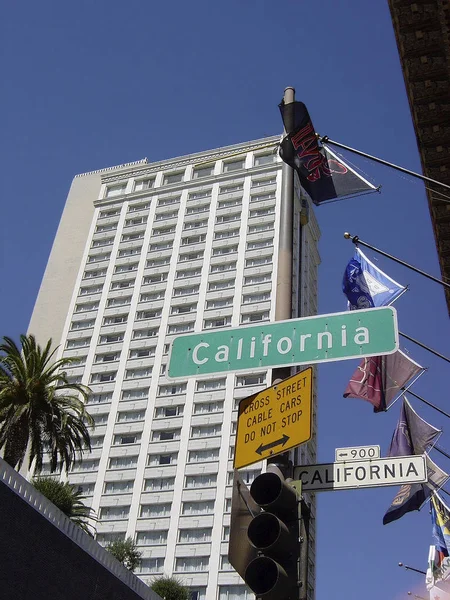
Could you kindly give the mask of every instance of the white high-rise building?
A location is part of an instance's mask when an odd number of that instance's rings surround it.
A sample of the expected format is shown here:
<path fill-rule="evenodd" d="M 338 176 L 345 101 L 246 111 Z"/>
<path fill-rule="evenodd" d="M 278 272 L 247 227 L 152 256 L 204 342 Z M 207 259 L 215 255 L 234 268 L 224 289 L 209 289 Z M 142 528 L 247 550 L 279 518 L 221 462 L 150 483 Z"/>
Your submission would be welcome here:
<path fill-rule="evenodd" d="M 283 168 L 277 153 L 279 135 L 150 164 L 145 160 L 76 176 L 71 187 L 28 330 L 43 344 L 50 338 L 60 346 L 59 355 L 77 360 L 67 372 L 69 380 L 89 385 L 92 390 L 88 408 L 96 422 L 91 451 L 69 474 L 69 481 L 81 487 L 98 516 L 97 539 L 102 544 L 132 535 L 143 554 L 138 575 L 146 582 L 158 574 L 177 575 L 192 591 L 192 600 L 240 600 L 254 598 L 227 560 L 236 419 L 239 400 L 271 384 L 271 370 L 170 381 L 166 372 L 171 341 L 180 334 L 274 320 L 275 312 L 281 190 Z M 304 198 L 304 214 L 309 213 L 308 222 L 300 229 L 300 188 L 296 186 L 294 233 L 293 317 L 311 315 L 317 312 L 318 226 L 312 209 Z M 315 437 L 294 451 L 295 464 L 315 463 Z M 314 590 L 314 519 L 311 526 L 310 571 L 310 599 Z M 242 471 L 248 484 L 265 466 L 261 463 Z"/>

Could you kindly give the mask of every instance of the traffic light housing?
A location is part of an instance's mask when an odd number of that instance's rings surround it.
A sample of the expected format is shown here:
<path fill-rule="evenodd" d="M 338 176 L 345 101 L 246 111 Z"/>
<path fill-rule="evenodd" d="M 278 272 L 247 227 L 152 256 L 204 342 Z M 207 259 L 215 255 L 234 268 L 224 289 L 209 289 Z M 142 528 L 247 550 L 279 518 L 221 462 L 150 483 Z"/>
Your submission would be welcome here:
<path fill-rule="evenodd" d="M 255 504 L 261 508 L 261 512 L 253 517 L 248 526 L 247 534 L 250 544 L 258 554 L 246 566 L 243 578 L 258 598 L 266 600 L 299 600 L 300 537 L 299 526 L 301 515 L 301 505 L 299 496 L 293 487 L 286 483 L 279 469 L 272 467 L 272 470 L 257 476 L 250 487 L 250 495 Z"/>

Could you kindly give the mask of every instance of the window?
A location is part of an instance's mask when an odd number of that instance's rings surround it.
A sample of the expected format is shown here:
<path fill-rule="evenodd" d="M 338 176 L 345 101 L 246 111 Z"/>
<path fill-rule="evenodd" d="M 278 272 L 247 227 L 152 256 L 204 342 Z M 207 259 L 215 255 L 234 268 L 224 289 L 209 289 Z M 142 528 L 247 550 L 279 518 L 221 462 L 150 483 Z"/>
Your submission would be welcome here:
<path fill-rule="evenodd" d="M 101 393 L 93 394 L 88 397 L 88 404 L 101 404 L 111 402 L 113 393 L 111 392 L 104 392 L 106 393 Z"/>
<path fill-rule="evenodd" d="M 113 507 L 102 507 L 100 511 L 100 520 L 110 520 L 127 519 L 129 514 L 130 506 L 115 506 Z"/>
<path fill-rule="evenodd" d="M 219 290 L 229 288 L 234 286 L 235 280 L 233 279 L 229 279 L 231 280 L 222 280 L 211 282 L 209 283 L 208 288 L 209 291 Z"/>
<path fill-rule="evenodd" d="M 215 402 L 208 402 L 210 403 L 203 402 L 194 404 L 194 414 L 202 414 L 218 412 L 223 412 L 224 401 L 217 401 Z"/>
<path fill-rule="evenodd" d="M 184 409 L 184 405 L 174 405 L 176 406 L 158 407 L 155 410 L 155 418 L 164 418 L 178 416 L 183 415 Z"/>
<path fill-rule="evenodd" d="M 243 315 L 241 315 L 241 323 L 251 323 L 260 321 L 264 321 L 269 319 L 269 311 L 265 311 L 263 312 L 255 313 L 251 313 Z"/>
<path fill-rule="evenodd" d="M 152 366 L 148 366 L 146 367 L 134 369 L 127 369 L 125 375 L 125 379 L 132 379 L 143 378 L 151 376 L 152 372 Z"/>
<path fill-rule="evenodd" d="M 260 217 L 275 213 L 275 209 L 272 205 L 272 207 L 267 207 L 259 209 L 252 210 L 248 213 L 250 218 L 255 217 Z"/>
<path fill-rule="evenodd" d="M 242 204 L 242 198 L 234 198 L 232 199 L 220 201 L 218 203 L 218 209 L 228 208 L 233 206 L 237 206 Z"/>
<path fill-rule="evenodd" d="M 135 181 L 134 187 L 134 191 L 140 191 L 150 189 L 154 186 L 155 180 L 154 178 L 146 178 L 148 179 L 143 179 Z"/>
<path fill-rule="evenodd" d="M 211 176 L 214 174 L 214 164 L 209 164 L 211 165 L 200 165 L 194 168 L 193 173 L 193 179 L 196 179 Z"/>
<path fill-rule="evenodd" d="M 144 419 L 145 417 L 145 410 L 140 410 L 136 411 L 127 411 L 119 412 L 117 418 L 117 422 L 129 422 L 140 421 Z"/>
<path fill-rule="evenodd" d="M 120 265 L 117 265 L 115 268 L 114 273 L 121 273 L 130 272 L 138 269 L 138 262 L 133 263 Z"/>
<path fill-rule="evenodd" d="M 209 566 L 209 556 L 195 556 L 193 557 L 182 557 L 176 558 L 175 565 L 175 571 L 188 572 L 207 571 Z"/>
<path fill-rule="evenodd" d="M 147 464 L 149 466 L 177 464 L 177 457 L 178 453 L 160 454 L 149 454 Z"/>
<path fill-rule="evenodd" d="M 143 518 L 162 517 L 170 515 L 171 503 L 160 503 L 158 504 L 145 504 L 141 505 L 140 510 L 140 517 Z"/>
<path fill-rule="evenodd" d="M 184 170 L 179 172 L 175 172 L 166 174 L 164 177 L 163 184 L 165 185 L 177 183 L 183 181 L 184 174 Z"/>
<path fill-rule="evenodd" d="M 114 334 L 109 334 L 100 336 L 99 343 L 102 344 L 106 343 L 110 344 L 111 343 L 115 343 L 123 341 L 124 335 L 124 333 L 112 333 Z"/>
<path fill-rule="evenodd" d="M 207 542 L 211 541 L 212 528 L 197 528 L 195 529 L 179 529 L 179 543 Z"/>
<path fill-rule="evenodd" d="M 253 275 L 245 277 L 244 278 L 244 285 L 254 285 L 263 283 L 271 281 L 272 277 L 272 273 L 264 273 L 266 274 L 258 275 Z"/>
<path fill-rule="evenodd" d="M 145 558 L 141 559 L 138 567 L 135 572 L 141 574 L 145 574 L 162 573 L 164 566 L 164 558 L 158 557 L 160 558 Z"/>
<path fill-rule="evenodd" d="M 265 384 L 266 380 L 266 373 L 260 373 L 256 374 L 236 376 L 236 387 L 245 386 L 261 385 Z"/>
<path fill-rule="evenodd" d="M 99 460 L 97 459 L 83 459 L 82 462 L 76 461 L 74 462 L 71 470 L 74 471 L 94 471 L 98 469 L 99 464 Z"/>
<path fill-rule="evenodd" d="M 102 232 L 114 230 L 117 227 L 118 223 L 117 221 L 113 223 L 110 223 L 101 225 L 97 225 L 96 229 L 96 233 L 100 233 Z"/>
<path fill-rule="evenodd" d="M 168 274 L 166 273 L 158 273 L 150 275 L 144 277 L 143 282 L 144 285 L 163 282 L 167 280 Z"/>
<path fill-rule="evenodd" d="M 188 462 L 204 462 L 218 460 L 219 456 L 219 448 L 213 448 L 215 449 L 201 450 L 197 450 L 189 451 L 188 456 Z"/>
<path fill-rule="evenodd" d="M 99 219 L 101 218 L 105 218 L 115 216 L 120 214 L 120 209 L 116 208 L 118 209 L 111 209 L 100 211 L 99 215 Z"/>
<path fill-rule="evenodd" d="M 148 397 L 149 389 L 148 387 L 143 387 L 141 388 L 136 388 L 128 390 L 124 390 L 122 393 L 122 400 L 131 400 L 147 398 Z"/>
<path fill-rule="evenodd" d="M 186 215 L 197 214 L 204 212 L 208 212 L 210 209 L 210 204 L 208 203 L 209 204 L 204 204 L 195 206 L 191 206 L 187 207 L 186 211 Z"/>
<path fill-rule="evenodd" d="M 90 337 L 88 338 L 68 339 L 66 347 L 67 349 L 81 347 L 89 346 L 91 339 Z"/>
<path fill-rule="evenodd" d="M 170 490 L 174 489 L 174 485 L 175 477 L 169 477 L 165 478 L 156 478 L 146 479 L 144 483 L 144 491 L 148 492 L 149 491 L 157 491 Z"/>
<path fill-rule="evenodd" d="M 165 295 L 165 290 L 160 290 L 155 292 L 149 293 L 145 293 L 140 295 L 139 302 L 152 302 L 152 301 L 164 299 Z"/>
<path fill-rule="evenodd" d="M 154 357 L 156 348 L 155 346 L 147 348 L 135 349 L 130 350 L 129 358 L 131 359 L 136 358 L 143 358 Z"/>
<path fill-rule="evenodd" d="M 152 244 L 150 244 L 149 251 L 157 251 L 162 250 L 169 249 L 173 247 L 173 241 L 167 241 L 158 243 Z"/>
<path fill-rule="evenodd" d="M 119 532 L 106 532 L 102 533 L 98 533 L 96 536 L 96 540 L 99 544 L 104 545 L 111 543 L 118 540 L 124 540 L 125 538 L 125 533 Z"/>
<path fill-rule="evenodd" d="M 163 396 L 181 394 L 186 392 L 187 387 L 187 383 L 178 383 L 180 384 L 164 385 L 160 385 L 158 389 L 158 396 Z"/>
<path fill-rule="evenodd" d="M 108 316 L 104 317 L 103 324 L 104 325 L 110 325 L 117 324 L 126 323 L 128 318 L 128 314 L 121 314 L 123 315 Z"/>
<path fill-rule="evenodd" d="M 126 185 L 126 182 L 120 184 L 108 186 L 107 185 L 105 197 L 113 197 L 121 195 L 123 195 L 125 192 L 127 184 Z"/>
<path fill-rule="evenodd" d="M 211 188 L 206 190 L 196 190 L 190 193 L 189 192 L 188 199 L 189 201 L 194 200 L 210 197 L 212 192 Z"/>
<path fill-rule="evenodd" d="M 228 229 L 230 230 L 219 231 L 215 232 L 214 237 L 215 240 L 220 239 L 226 239 L 232 237 L 238 236 L 240 230 L 238 229 Z"/>
<path fill-rule="evenodd" d="M 75 484 L 74 486 L 78 492 L 79 492 L 84 496 L 92 495 L 95 487 L 95 483 L 86 483 L 84 484 Z"/>
<path fill-rule="evenodd" d="M 231 316 L 226 316 L 224 317 L 216 318 L 212 319 L 208 319 L 204 320 L 204 329 L 213 328 L 223 327 L 227 326 L 231 324 Z"/>
<path fill-rule="evenodd" d="M 221 263 L 211 265 L 211 273 L 222 272 L 226 271 L 235 270 L 236 268 L 236 262 L 231 262 L 229 263 L 225 263 L 219 264 Z"/>
<path fill-rule="evenodd" d="M 189 323 L 175 324 L 169 325 L 167 330 L 168 334 L 174 334 L 190 332 L 194 330 L 194 322 Z"/>
<path fill-rule="evenodd" d="M 86 362 L 87 356 L 88 355 L 82 355 L 84 356 L 70 357 L 70 363 L 69 368 L 84 366 Z"/>
<path fill-rule="evenodd" d="M 154 310 L 150 310 L 138 311 L 136 315 L 136 320 L 140 320 L 156 318 L 161 316 L 161 309 L 156 309 Z"/>
<path fill-rule="evenodd" d="M 167 197 L 161 197 L 158 201 L 158 206 L 164 206 L 169 205 L 180 202 L 180 196 L 169 196 Z"/>
<path fill-rule="evenodd" d="M 245 261 L 245 266 L 248 267 L 253 267 L 272 263 L 272 255 L 268 255 L 266 256 L 250 258 Z"/>
<path fill-rule="evenodd" d="M 86 302 L 88 303 L 77 304 L 74 312 L 78 313 L 83 312 L 87 312 L 98 309 L 99 305 L 99 302 Z"/>
<path fill-rule="evenodd" d="M 97 383 L 110 382 L 115 381 L 117 371 L 112 372 L 94 373 L 91 376 L 91 383 Z"/>
<path fill-rule="evenodd" d="M 113 281 L 111 285 L 111 290 L 119 289 L 123 289 L 131 287 L 133 287 L 135 282 L 135 279 L 129 279 L 127 280 L 117 281 Z"/>
<path fill-rule="evenodd" d="M 198 293 L 199 289 L 199 285 L 192 285 L 194 286 L 184 287 L 174 288 L 173 293 L 173 297 L 189 295 Z"/>
<path fill-rule="evenodd" d="M 210 437 L 217 436 L 221 434 L 221 424 L 214 424 L 212 425 L 205 425 L 193 426 L 191 429 L 191 438 L 206 437 Z"/>
<path fill-rule="evenodd" d="M 126 227 L 131 226 L 148 223 L 147 222 L 148 219 L 147 216 L 137 216 L 139 217 L 129 218 L 125 220 L 125 225 Z"/>
<path fill-rule="evenodd" d="M 267 178 L 263 178 L 253 179 L 251 183 L 252 187 L 257 187 L 269 185 L 274 184 L 276 184 L 276 178 L 275 176 L 271 176 Z"/>
<path fill-rule="evenodd" d="M 111 298 L 107 300 L 107 307 L 122 306 L 130 303 L 131 301 L 131 296 L 121 296 L 117 297 Z"/>
<path fill-rule="evenodd" d="M 136 240 L 141 239 L 144 237 L 144 231 L 139 231 L 141 232 L 137 232 L 128 234 L 123 234 L 121 240 L 123 242 L 132 241 Z"/>
<path fill-rule="evenodd" d="M 221 194 L 230 193 L 238 191 L 243 190 L 244 185 L 242 181 L 238 183 L 234 183 L 230 185 L 222 186 L 219 189 L 219 194 Z"/>
<path fill-rule="evenodd" d="M 275 199 L 275 192 L 266 192 L 268 193 L 260 194 L 256 194 L 251 196 L 250 198 L 250 202 L 254 202 L 265 201 L 273 199 Z"/>
<path fill-rule="evenodd" d="M 221 389 L 225 389 L 226 380 L 224 377 L 219 379 L 205 380 L 201 380 L 197 381 L 196 387 L 196 391 L 209 391 Z"/>
<path fill-rule="evenodd" d="M 110 260 L 109 259 L 112 253 L 109 252 L 105 253 L 100 253 L 95 255 L 89 256 L 87 261 L 88 263 L 99 262 L 106 260 Z"/>
<path fill-rule="evenodd" d="M 118 481 L 110 482 L 105 483 L 104 494 L 109 494 L 132 493 L 134 484 L 134 480 L 122 480 Z"/>
<path fill-rule="evenodd" d="M 206 238 L 206 234 L 201 234 L 195 236 L 183 237 L 181 241 L 182 245 L 188 245 L 205 242 Z"/>
<path fill-rule="evenodd" d="M 103 362 L 112 362 L 118 360 L 120 356 L 120 352 L 114 352 L 116 353 L 97 354 L 95 357 L 95 361 L 96 363 Z"/>
<path fill-rule="evenodd" d="M 113 244 L 114 238 L 112 237 L 109 238 L 105 238 L 97 240 L 94 240 L 91 247 L 93 248 L 105 246 Z"/>
<path fill-rule="evenodd" d="M 202 267 L 196 267 L 196 268 L 178 271 L 176 273 L 176 277 L 179 278 L 187 278 L 196 276 L 201 275 L 202 271 Z"/>
<path fill-rule="evenodd" d="M 274 227 L 274 223 L 273 221 L 271 222 L 265 223 L 258 225 L 250 225 L 248 228 L 248 234 L 261 232 L 273 229 Z"/>
<path fill-rule="evenodd" d="M 152 231 L 152 236 L 165 235 L 170 234 L 175 232 L 176 230 L 176 225 L 172 225 L 164 227 L 156 228 L 155 227 Z"/>
<path fill-rule="evenodd" d="M 269 247 L 273 245 L 273 238 L 269 239 L 259 241 L 255 241 L 247 242 L 247 250 L 260 249 L 265 247 Z"/>
<path fill-rule="evenodd" d="M 204 258 L 203 257 L 204 253 L 203 251 L 196 251 L 198 252 L 194 252 L 182 254 L 179 255 L 179 262 L 184 262 L 191 261 Z"/>
<path fill-rule="evenodd" d="M 146 203 L 134 203 L 129 205 L 128 213 L 129 212 L 134 212 L 147 209 L 150 207 L 150 203 L 148 202 L 144 202 Z"/>
<path fill-rule="evenodd" d="M 264 292 L 262 293 L 251 294 L 245 295 L 243 297 L 243 304 L 258 302 L 262 302 L 270 299 L 270 292 Z"/>
<path fill-rule="evenodd" d="M 149 530 L 151 531 L 139 532 L 137 533 L 136 540 L 137 545 L 159 545 L 166 544 L 167 540 L 168 530 Z"/>
<path fill-rule="evenodd" d="M 146 261 L 146 267 L 157 267 L 166 265 L 170 263 L 170 256 L 166 256 L 166 257 L 157 258 L 153 258 Z"/>
<path fill-rule="evenodd" d="M 152 441 L 164 441 L 179 440 L 181 433 L 181 429 L 175 429 L 171 430 L 152 431 Z"/>
<path fill-rule="evenodd" d="M 205 220 L 193 221 L 185 222 L 184 227 L 185 230 L 194 229 L 204 227 L 206 227 L 208 223 L 208 219 L 203 219 Z"/>
<path fill-rule="evenodd" d="M 132 335 L 133 339 L 138 339 L 145 338 L 154 337 L 157 335 L 159 328 L 153 328 L 149 329 L 142 329 L 134 330 Z"/>
<path fill-rule="evenodd" d="M 124 456 L 118 457 L 110 458 L 109 465 L 109 469 L 119 469 L 132 468 L 136 466 L 138 458 L 137 456 Z"/>
<path fill-rule="evenodd" d="M 245 158 L 241 158 L 239 159 L 235 159 L 231 161 L 227 162 L 224 162 L 223 166 L 223 170 L 225 173 L 239 170 L 244 168 L 245 164 Z"/>
<path fill-rule="evenodd" d="M 217 474 L 202 474 L 200 475 L 187 475 L 185 479 L 185 487 L 188 488 L 211 487 L 215 487 L 217 482 Z"/>
<path fill-rule="evenodd" d="M 233 298 L 231 297 L 227 297 L 229 298 L 208 300 L 206 304 L 206 309 L 216 309 L 231 306 L 233 302 Z"/>
<path fill-rule="evenodd" d="M 94 278 L 101 277 L 105 275 L 106 275 L 107 270 L 108 269 L 104 268 L 103 269 L 89 270 L 84 272 L 84 279 Z"/>
<path fill-rule="evenodd" d="M 126 445 L 135 444 L 139 442 L 141 438 L 141 433 L 136 433 L 132 434 L 119 434 L 114 436 L 113 444 L 116 445 Z"/>
<path fill-rule="evenodd" d="M 93 327 L 95 322 L 95 319 L 89 319 L 87 320 L 75 321 L 71 323 L 71 330 L 74 330 L 85 329 Z"/>
<path fill-rule="evenodd" d="M 226 555 L 222 555 L 221 558 L 220 566 L 220 570 L 222 570 L 229 571 L 233 569 L 230 562 L 229 563 L 228 556 Z"/>
<path fill-rule="evenodd" d="M 255 597 L 252 592 L 244 585 L 227 585 L 223 586 L 219 586 L 219 595 L 218 600 L 250 600 Z"/>
<path fill-rule="evenodd" d="M 275 153 L 271 152 L 271 153 L 262 154 L 258 155 L 255 155 L 254 160 L 254 165 L 256 166 L 260 166 L 273 163 L 276 162 L 276 157 Z"/>
<path fill-rule="evenodd" d="M 237 252 L 239 246 L 235 245 L 233 246 L 223 247 L 219 247 L 213 248 L 212 255 L 212 256 L 216 256 L 229 254 L 232 253 Z"/>
<path fill-rule="evenodd" d="M 227 214 L 222 214 L 217 216 L 216 219 L 216 223 L 225 223 L 229 222 L 238 221 L 241 219 L 241 212 L 237 212 L 239 213 Z"/>

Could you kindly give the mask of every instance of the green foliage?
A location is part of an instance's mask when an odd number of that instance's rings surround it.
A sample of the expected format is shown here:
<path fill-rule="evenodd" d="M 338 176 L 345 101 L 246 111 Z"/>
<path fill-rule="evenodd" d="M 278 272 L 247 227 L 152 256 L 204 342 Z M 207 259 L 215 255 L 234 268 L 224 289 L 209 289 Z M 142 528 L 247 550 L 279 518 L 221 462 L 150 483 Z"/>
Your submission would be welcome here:
<path fill-rule="evenodd" d="M 150 585 L 151 589 L 154 591 L 165 600 L 189 600 L 190 596 L 189 589 L 183 585 L 177 578 L 164 576 L 155 578 L 154 578 Z"/>
<path fill-rule="evenodd" d="M 21 347 L 20 349 L 11 338 L 5 337 L 0 345 L 0 448 L 3 452 L 4 459 L 14 468 L 21 468 L 28 450 L 29 456 L 28 469 L 35 460 L 35 472 L 39 473 L 42 468 L 44 453 L 50 455 L 50 468 L 52 472 L 64 467 L 68 469 L 74 462 L 77 454 L 82 455 L 83 449 L 91 450 L 89 430 L 94 424 L 92 417 L 86 412 L 84 404 L 91 390 L 85 386 L 69 383 L 63 369 L 72 363 L 73 359 L 66 358 L 54 360 L 56 349 L 51 349 L 52 342 L 50 339 L 43 350 L 36 342 L 34 335 L 20 335 Z"/>
<path fill-rule="evenodd" d="M 142 553 L 137 549 L 136 545 L 131 537 L 124 540 L 117 540 L 107 545 L 106 550 L 108 551 L 127 568 L 131 571 L 133 571 L 139 566 Z"/>
<path fill-rule="evenodd" d="M 35 488 L 58 508 L 71 520 L 88 534 L 92 536 L 92 532 L 93 526 L 90 522 L 91 520 L 95 521 L 93 510 L 89 507 L 85 506 L 82 500 L 82 492 L 68 483 L 61 482 L 51 477 L 34 478 L 31 482 Z"/>

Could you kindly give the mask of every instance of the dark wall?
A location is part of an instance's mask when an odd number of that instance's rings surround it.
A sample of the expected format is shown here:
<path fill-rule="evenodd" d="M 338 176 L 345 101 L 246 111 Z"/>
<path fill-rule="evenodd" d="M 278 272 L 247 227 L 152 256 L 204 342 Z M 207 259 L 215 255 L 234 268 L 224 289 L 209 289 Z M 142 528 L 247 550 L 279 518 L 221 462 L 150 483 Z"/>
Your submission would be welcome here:
<path fill-rule="evenodd" d="M 0 481 L 0 600 L 142 600 L 141 596 L 137 594 L 117 578 Z"/>

